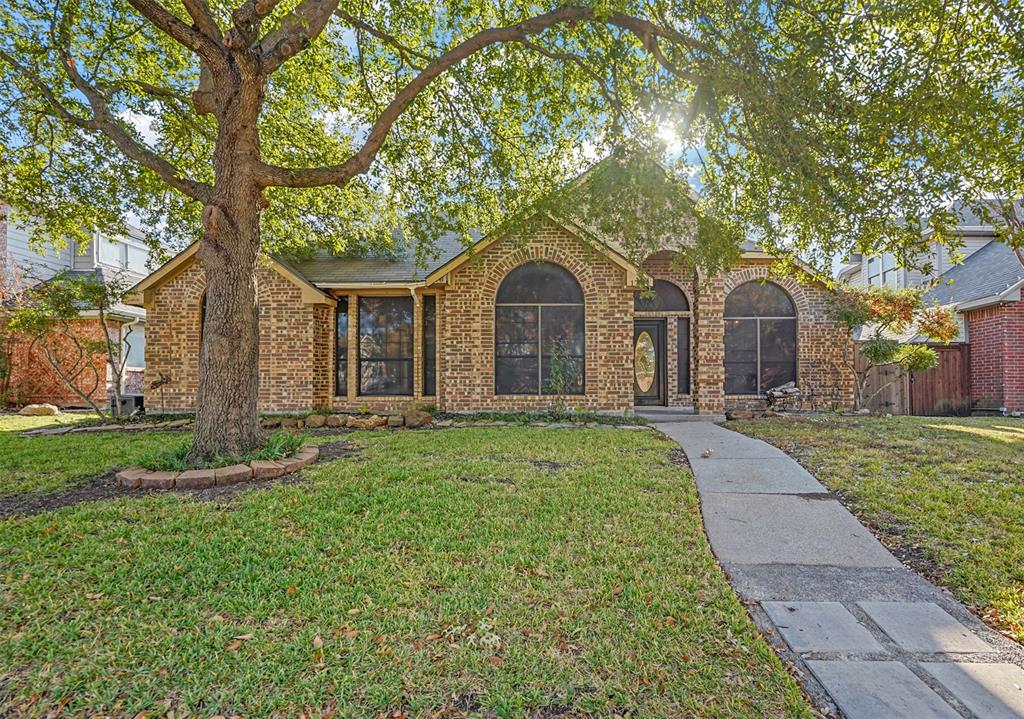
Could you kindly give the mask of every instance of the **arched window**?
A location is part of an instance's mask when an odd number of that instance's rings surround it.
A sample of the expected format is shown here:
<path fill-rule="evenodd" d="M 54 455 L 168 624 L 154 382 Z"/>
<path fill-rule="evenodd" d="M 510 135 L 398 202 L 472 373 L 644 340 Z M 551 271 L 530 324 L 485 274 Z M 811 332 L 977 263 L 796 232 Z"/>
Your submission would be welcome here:
<path fill-rule="evenodd" d="M 725 305 L 725 394 L 762 394 L 768 390 L 796 380 L 797 360 L 797 323 L 795 307 L 786 292 L 776 284 L 751 281 L 737 287 L 726 297 Z"/>
<path fill-rule="evenodd" d="M 634 311 L 686 311 L 690 309 L 686 296 L 679 287 L 668 281 L 655 279 L 650 289 L 646 291 L 638 291 L 634 293 Z"/>
<path fill-rule="evenodd" d="M 497 291 L 495 311 L 495 392 L 500 395 L 517 394 L 583 394 L 584 387 L 584 301 L 581 287 L 572 274 L 560 266 L 549 262 L 530 262 L 514 269 L 505 278 Z"/>

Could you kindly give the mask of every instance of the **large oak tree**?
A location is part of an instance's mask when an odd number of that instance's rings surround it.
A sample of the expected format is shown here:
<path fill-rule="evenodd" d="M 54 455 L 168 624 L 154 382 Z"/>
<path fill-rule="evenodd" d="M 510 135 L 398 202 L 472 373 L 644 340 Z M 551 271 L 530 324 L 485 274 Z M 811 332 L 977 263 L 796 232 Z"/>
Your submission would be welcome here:
<path fill-rule="evenodd" d="M 382 251 L 397 229 L 425 261 L 439 232 L 493 229 L 545 203 L 588 212 L 586 221 L 642 253 L 656 243 L 695 231 L 698 241 L 686 259 L 711 271 L 734 256 L 740 237 L 754 238 L 782 257 L 797 252 L 819 261 L 841 250 L 892 251 L 907 259 L 922 249 L 917 217 L 945 229 L 944 203 L 982 180 L 966 171 L 980 152 L 1002 141 L 1004 157 L 1020 149 L 1006 129 L 1007 98 L 1014 96 L 1016 47 L 1004 32 L 1012 19 L 1001 4 L 907 0 L 899 2 L 675 0 L 625 0 L 575 5 L 484 0 L 394 0 L 384 3 L 296 0 L 7 0 L 0 15 L 0 195 L 33 219 L 39 240 L 75 239 L 98 227 L 114 231 L 136 212 L 158 233 L 199 241 L 208 287 L 192 458 L 241 453 L 258 444 L 256 271 L 262 251 L 301 252 L 317 246 L 340 252 Z M 591 161 L 615 148 L 631 149 L 583 183 L 564 184 Z M 649 155 L 667 162 L 667 175 L 628 158 Z M 696 199 L 673 178 L 697 180 Z M 1002 175 L 986 174 L 987 188 L 1001 190 Z"/>

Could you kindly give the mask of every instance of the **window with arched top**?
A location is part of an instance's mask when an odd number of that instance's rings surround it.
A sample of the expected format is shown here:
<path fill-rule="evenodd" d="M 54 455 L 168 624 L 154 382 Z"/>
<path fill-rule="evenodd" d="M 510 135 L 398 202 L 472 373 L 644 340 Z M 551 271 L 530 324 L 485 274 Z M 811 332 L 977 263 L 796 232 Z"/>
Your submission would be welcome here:
<path fill-rule="evenodd" d="M 789 295 L 778 285 L 768 282 L 751 281 L 738 286 L 725 298 L 725 394 L 762 394 L 768 390 L 796 380 L 797 366 L 797 320 L 795 307 Z"/>
<path fill-rule="evenodd" d="M 634 311 L 689 311 L 690 307 L 686 296 L 678 286 L 671 282 L 663 280 L 655 279 L 650 289 L 643 291 L 635 291 L 634 296 Z"/>
<path fill-rule="evenodd" d="M 501 283 L 495 300 L 495 393 L 500 395 L 519 394 L 584 394 L 584 301 L 582 289 L 573 275 L 560 265 L 548 262 L 530 262 L 514 268 Z"/>

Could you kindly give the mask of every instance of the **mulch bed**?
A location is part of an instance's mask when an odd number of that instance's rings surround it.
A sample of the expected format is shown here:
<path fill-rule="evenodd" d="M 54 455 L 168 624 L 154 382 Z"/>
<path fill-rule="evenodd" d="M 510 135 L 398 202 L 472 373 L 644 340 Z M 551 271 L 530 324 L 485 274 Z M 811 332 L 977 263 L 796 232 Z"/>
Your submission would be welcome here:
<path fill-rule="evenodd" d="M 119 485 L 115 477 L 117 469 L 98 476 L 85 479 L 74 487 L 50 493 L 29 493 L 0 498 L 0 519 L 30 516 L 85 502 L 103 501 L 124 497 L 136 498 L 156 493 L 166 493 L 170 491 L 189 495 L 203 501 L 224 501 L 250 489 L 270 487 L 281 484 L 293 484 L 303 481 L 302 471 L 274 479 L 246 482 L 191 491 L 169 490 L 146 490 L 126 488 Z M 342 439 L 337 441 L 320 445 L 320 462 L 356 455 L 359 450 L 346 440 Z"/>

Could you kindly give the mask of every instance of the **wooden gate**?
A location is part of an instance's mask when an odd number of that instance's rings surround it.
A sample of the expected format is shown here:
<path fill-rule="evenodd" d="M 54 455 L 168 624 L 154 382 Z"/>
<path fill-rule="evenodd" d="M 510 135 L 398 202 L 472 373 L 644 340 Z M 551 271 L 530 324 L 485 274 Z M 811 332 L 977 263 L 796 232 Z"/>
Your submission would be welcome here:
<path fill-rule="evenodd" d="M 874 366 L 868 373 L 864 394 L 866 401 L 866 407 L 875 413 L 901 415 L 908 413 L 909 399 L 908 381 L 906 376 L 901 376 L 901 369 L 895 365 Z M 858 348 L 856 356 L 856 365 L 858 372 L 863 372 L 868 362 Z"/>
<path fill-rule="evenodd" d="M 932 346 L 938 356 L 938 363 L 936 367 L 921 373 L 912 373 L 910 379 L 910 413 L 914 415 L 963 415 L 970 414 L 971 407 L 969 361 L 969 344 L 947 346 Z"/>

